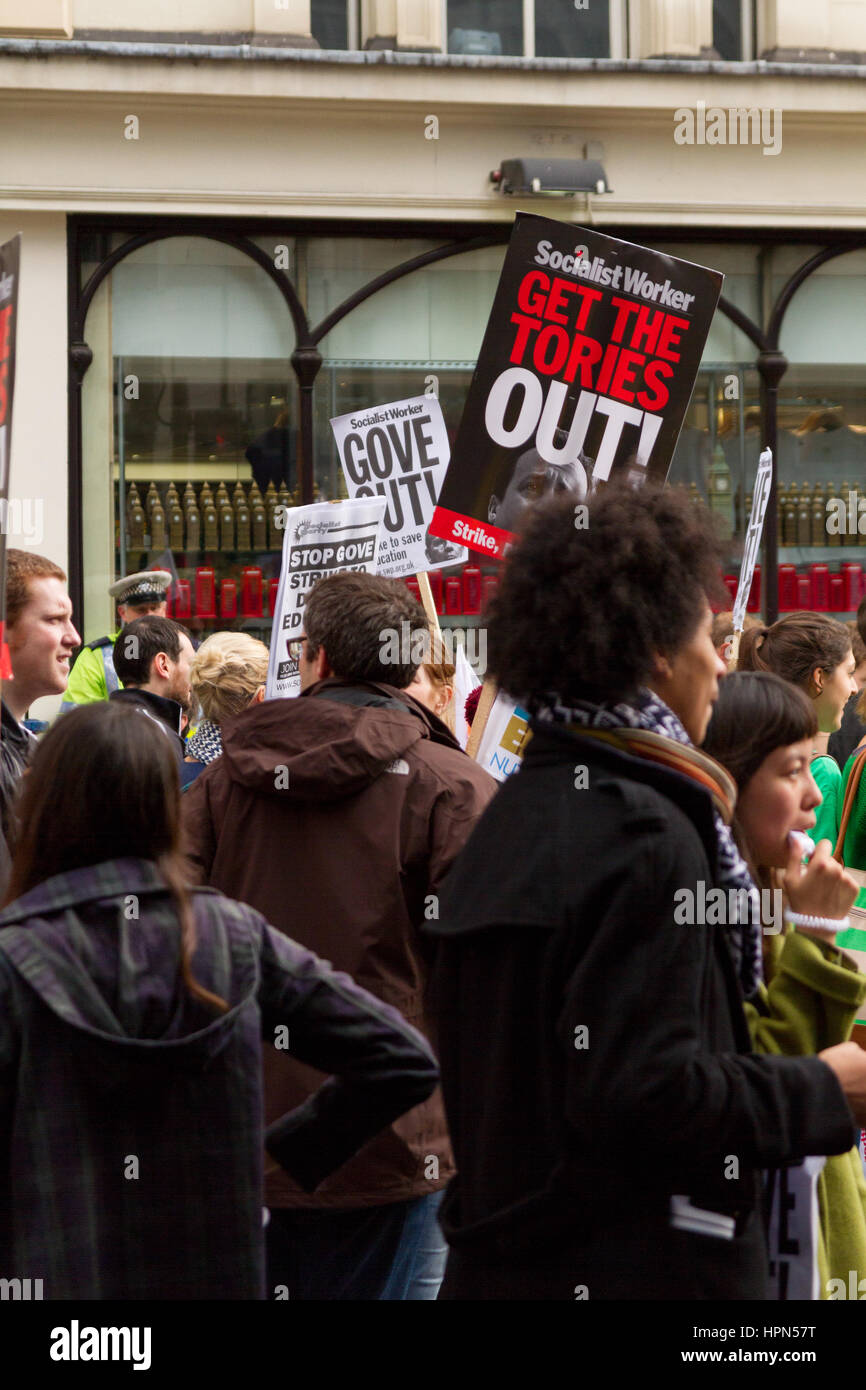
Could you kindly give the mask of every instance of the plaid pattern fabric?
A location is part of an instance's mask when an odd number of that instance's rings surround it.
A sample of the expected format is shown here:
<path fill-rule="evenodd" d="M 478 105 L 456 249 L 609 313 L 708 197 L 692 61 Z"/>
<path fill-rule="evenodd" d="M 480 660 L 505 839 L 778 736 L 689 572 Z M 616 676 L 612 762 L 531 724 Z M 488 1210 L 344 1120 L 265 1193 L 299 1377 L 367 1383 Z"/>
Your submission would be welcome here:
<path fill-rule="evenodd" d="M 284 1023 L 298 1056 L 324 1071 L 352 1073 L 351 1081 L 328 1082 L 327 1103 L 313 1101 L 287 1128 L 285 1156 L 313 1186 L 376 1126 L 414 1102 L 420 1077 L 431 1091 L 437 1075 L 428 1045 L 395 1012 L 267 925 L 256 912 L 209 889 L 193 894 L 198 945 L 191 965 L 196 979 L 232 1005 L 223 1016 L 198 1003 L 178 980 L 179 929 L 173 901 L 152 862 L 124 858 L 58 876 L 38 886 L 0 913 L 0 1278 L 42 1278 L 45 1298 L 102 1299 L 261 1298 L 263 1294 L 261 1042 Z"/>

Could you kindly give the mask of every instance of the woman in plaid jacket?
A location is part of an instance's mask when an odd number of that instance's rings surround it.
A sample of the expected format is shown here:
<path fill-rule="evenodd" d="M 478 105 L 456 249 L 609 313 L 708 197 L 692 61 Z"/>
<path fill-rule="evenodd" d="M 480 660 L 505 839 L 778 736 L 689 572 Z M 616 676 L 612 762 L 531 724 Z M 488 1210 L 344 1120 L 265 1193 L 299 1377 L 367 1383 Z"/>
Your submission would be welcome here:
<path fill-rule="evenodd" d="M 270 1126 L 267 1149 L 310 1191 L 397 1116 L 428 1097 L 439 1075 L 427 1042 L 396 1012 L 272 928 L 259 914 L 213 890 L 185 887 L 180 848 L 178 780 L 175 759 L 160 731 L 134 708 L 90 704 L 61 719 L 40 743 L 24 788 L 8 904 L 0 916 L 0 1276 L 42 1280 L 47 1299 L 255 1299 L 264 1297 L 261 1058 L 263 1040 L 332 1076 L 303 1106 Z"/>

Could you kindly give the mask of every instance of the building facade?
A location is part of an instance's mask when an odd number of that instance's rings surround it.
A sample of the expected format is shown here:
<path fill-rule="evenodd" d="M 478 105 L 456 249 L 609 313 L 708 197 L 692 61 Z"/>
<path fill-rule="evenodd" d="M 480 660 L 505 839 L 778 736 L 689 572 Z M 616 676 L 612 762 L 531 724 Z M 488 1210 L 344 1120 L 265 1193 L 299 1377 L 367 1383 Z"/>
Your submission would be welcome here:
<path fill-rule="evenodd" d="M 104 634 L 114 620 L 106 588 L 118 573 L 161 561 L 176 568 L 175 614 L 201 631 L 237 623 L 267 636 L 270 586 L 280 560 L 268 513 L 273 500 L 339 496 L 341 484 L 328 419 L 350 409 L 435 391 L 453 436 L 483 334 L 514 212 L 528 209 L 643 243 L 724 271 L 726 282 L 670 477 L 711 498 L 730 539 L 728 571 L 735 575 L 760 445 L 774 445 L 778 475 L 759 596 L 766 612 L 808 605 L 850 615 L 860 595 L 866 512 L 866 83 L 866 0 L 495 0 L 157 0 L 117 7 L 106 0 L 0 0 L 0 239 L 24 234 L 8 539 L 65 562 L 83 635 Z M 599 161 L 606 191 L 508 193 L 491 177 L 505 159 Z M 854 529 L 827 532 L 828 499 L 844 496 Z M 460 586 L 451 585 L 449 620 L 472 621 Z"/>

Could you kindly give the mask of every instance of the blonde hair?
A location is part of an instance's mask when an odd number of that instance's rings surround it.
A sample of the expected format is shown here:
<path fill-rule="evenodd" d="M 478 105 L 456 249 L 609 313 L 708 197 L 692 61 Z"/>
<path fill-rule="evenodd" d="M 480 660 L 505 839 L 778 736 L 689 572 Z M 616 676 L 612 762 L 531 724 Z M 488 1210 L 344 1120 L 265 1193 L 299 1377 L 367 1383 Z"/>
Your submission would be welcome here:
<path fill-rule="evenodd" d="M 260 686 L 266 681 L 269 658 L 268 648 L 260 641 L 243 632 L 222 631 L 212 634 L 200 645 L 193 660 L 190 676 L 191 690 L 201 709 L 203 717 L 217 724 L 248 707 Z"/>

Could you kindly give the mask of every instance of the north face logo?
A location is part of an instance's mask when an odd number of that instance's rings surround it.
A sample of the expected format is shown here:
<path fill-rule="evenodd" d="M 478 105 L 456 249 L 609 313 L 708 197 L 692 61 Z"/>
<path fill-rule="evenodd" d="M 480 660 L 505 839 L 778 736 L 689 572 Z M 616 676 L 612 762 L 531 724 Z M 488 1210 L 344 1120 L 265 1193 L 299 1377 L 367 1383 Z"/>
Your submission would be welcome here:
<path fill-rule="evenodd" d="M 394 774 L 403 775 L 408 775 L 410 770 L 408 763 L 404 759 L 398 758 L 385 767 L 384 771 Z"/>

